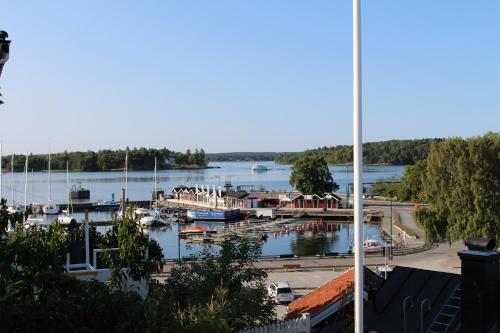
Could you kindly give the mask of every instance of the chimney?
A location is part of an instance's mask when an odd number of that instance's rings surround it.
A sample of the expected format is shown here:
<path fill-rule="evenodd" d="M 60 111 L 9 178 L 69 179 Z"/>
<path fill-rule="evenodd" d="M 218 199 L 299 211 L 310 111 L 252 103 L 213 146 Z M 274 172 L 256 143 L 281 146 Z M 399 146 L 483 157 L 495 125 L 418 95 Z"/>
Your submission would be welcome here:
<path fill-rule="evenodd" d="M 499 267 L 500 253 L 494 250 L 496 246 L 495 240 L 488 238 L 470 238 L 465 241 L 468 250 L 459 251 L 458 254 L 461 260 L 461 302 L 462 332 L 466 333 L 471 332 L 486 332 L 500 309 L 498 298 L 500 295 L 500 272 Z"/>

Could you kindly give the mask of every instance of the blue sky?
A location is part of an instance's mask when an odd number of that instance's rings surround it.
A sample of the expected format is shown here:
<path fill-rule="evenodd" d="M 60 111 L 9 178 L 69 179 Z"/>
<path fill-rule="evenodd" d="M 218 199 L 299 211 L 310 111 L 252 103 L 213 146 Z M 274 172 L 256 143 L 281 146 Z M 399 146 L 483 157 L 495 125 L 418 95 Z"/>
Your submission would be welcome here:
<path fill-rule="evenodd" d="M 350 0 L 302 1 L 286 0 L 218 1 L 9 1 L 0 0 L 0 29 L 7 30 L 12 40 L 10 61 L 6 64 L 0 83 L 5 104 L 0 107 L 0 136 L 6 152 L 46 152 L 51 137 L 53 151 L 122 148 L 127 146 L 166 147 L 177 150 L 200 147 L 209 152 L 242 151 L 298 151 L 309 148 L 352 143 L 352 9 Z M 433 0 L 403 1 L 365 0 L 362 7 L 363 65 L 364 141 L 428 137 L 473 136 L 500 129 L 500 1 L 437 1 Z"/>

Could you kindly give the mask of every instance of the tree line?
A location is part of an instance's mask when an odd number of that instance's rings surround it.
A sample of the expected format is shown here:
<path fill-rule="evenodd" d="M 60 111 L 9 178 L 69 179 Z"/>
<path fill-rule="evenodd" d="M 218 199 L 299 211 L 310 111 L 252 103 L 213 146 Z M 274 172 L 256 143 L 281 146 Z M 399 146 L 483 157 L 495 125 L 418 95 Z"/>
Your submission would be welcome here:
<path fill-rule="evenodd" d="M 424 159 L 428 156 L 432 143 L 444 141 L 441 139 L 432 139 L 401 140 L 393 140 L 377 142 L 369 142 L 363 144 L 363 163 L 368 164 L 408 165 L 416 164 L 416 161 Z M 330 164 L 343 164 L 352 163 L 353 151 L 353 147 L 349 145 L 340 145 L 331 147 L 322 147 L 305 151 L 301 153 L 284 153 L 277 157 L 275 162 L 285 164 L 292 164 L 304 155 L 317 155 L 324 158 Z"/>
<path fill-rule="evenodd" d="M 399 184 L 381 181 L 374 185 L 371 190 L 376 191 L 389 197 L 396 197 L 400 200 L 430 204 L 429 207 L 416 209 L 416 221 L 425 229 L 428 241 L 437 240 L 446 240 L 450 242 L 471 237 L 481 237 L 490 236 L 500 241 L 500 133 L 489 132 L 483 136 L 464 139 L 458 137 L 432 143 L 427 158 L 418 161 L 413 165 L 406 166 Z"/>
<path fill-rule="evenodd" d="M 51 154 L 51 168 L 54 170 L 65 170 L 68 161 L 70 171 L 108 171 L 124 169 L 126 152 L 128 151 L 128 166 L 129 170 L 152 170 L 154 167 L 154 160 L 157 159 L 157 169 L 189 168 L 195 168 L 206 167 L 208 163 L 204 150 L 196 148 L 194 152 L 189 149 L 184 153 L 172 151 L 165 148 L 157 149 L 137 148 L 122 150 L 101 150 L 97 152 L 92 151 L 80 152 L 64 152 Z M 48 169 L 48 154 L 29 154 L 29 170 L 40 171 Z M 14 154 L 14 171 L 20 172 L 24 170 L 26 155 Z M 11 171 L 11 156 L 3 156 L 2 163 L 4 170 Z"/>
<path fill-rule="evenodd" d="M 206 156 L 209 161 L 273 161 L 279 156 L 285 153 L 271 152 L 230 152 L 226 153 L 208 153 Z"/>

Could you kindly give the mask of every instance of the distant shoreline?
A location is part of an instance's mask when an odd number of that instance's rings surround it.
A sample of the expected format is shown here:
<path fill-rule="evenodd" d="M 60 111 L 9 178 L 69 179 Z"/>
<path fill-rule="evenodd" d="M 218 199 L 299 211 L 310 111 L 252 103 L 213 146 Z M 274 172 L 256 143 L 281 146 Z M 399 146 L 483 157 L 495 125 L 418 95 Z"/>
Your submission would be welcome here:
<path fill-rule="evenodd" d="M 222 168 L 219 166 L 181 166 L 177 167 L 167 168 L 158 169 L 158 171 L 173 170 L 194 170 L 211 169 L 215 169 Z M 123 168 L 119 169 L 101 170 L 90 171 L 76 170 L 68 170 L 71 172 L 87 172 L 91 173 L 106 172 L 124 172 Z M 128 172 L 141 171 L 154 171 L 149 169 L 129 169 Z M 51 172 L 55 173 L 59 173 L 66 172 L 65 168 L 56 170 L 51 169 Z M 12 172 L 8 169 L 3 169 L 2 172 L 5 173 L 9 173 Z M 46 172 L 49 170 L 38 170 L 33 172 Z M 14 171 L 14 173 L 20 173 L 24 171 Z"/>

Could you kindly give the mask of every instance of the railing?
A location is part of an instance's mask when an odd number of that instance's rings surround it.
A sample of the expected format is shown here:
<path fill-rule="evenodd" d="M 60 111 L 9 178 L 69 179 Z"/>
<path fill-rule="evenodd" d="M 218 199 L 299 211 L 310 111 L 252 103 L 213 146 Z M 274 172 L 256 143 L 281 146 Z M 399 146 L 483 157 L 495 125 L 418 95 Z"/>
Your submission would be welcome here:
<path fill-rule="evenodd" d="M 258 327 L 246 330 L 240 331 L 237 333 L 310 333 L 310 313 L 304 313 L 301 318 L 278 322 L 265 326 Z"/>

